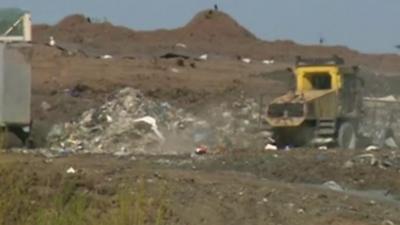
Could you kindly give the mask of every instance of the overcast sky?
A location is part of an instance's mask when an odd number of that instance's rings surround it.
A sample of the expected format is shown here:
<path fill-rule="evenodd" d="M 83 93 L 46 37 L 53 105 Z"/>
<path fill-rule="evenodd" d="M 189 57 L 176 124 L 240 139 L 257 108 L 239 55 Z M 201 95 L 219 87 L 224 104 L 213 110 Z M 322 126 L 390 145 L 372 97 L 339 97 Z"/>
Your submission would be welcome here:
<path fill-rule="evenodd" d="M 160 28 L 173 28 L 184 25 L 199 11 L 211 7 L 217 2 L 220 9 L 228 13 L 244 26 L 261 38 L 266 40 L 289 39 L 306 44 L 317 43 L 320 37 L 324 37 L 328 45 L 345 45 L 363 52 L 381 53 L 386 52 L 397 52 L 394 46 L 400 43 L 400 0 L 0 0 L 0 7 L 18 7 L 32 12 L 34 23 L 55 23 L 65 16 L 74 13 L 82 13 L 88 16 L 100 18 L 106 18 L 111 22 L 118 25 L 123 25 L 138 30 L 148 30 Z"/>

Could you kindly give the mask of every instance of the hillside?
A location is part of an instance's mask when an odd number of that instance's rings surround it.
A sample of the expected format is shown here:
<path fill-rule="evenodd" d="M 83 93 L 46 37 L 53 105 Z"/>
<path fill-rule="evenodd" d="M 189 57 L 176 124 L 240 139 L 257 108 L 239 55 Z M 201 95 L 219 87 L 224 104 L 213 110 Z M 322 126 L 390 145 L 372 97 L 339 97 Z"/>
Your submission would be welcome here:
<path fill-rule="evenodd" d="M 55 26 L 39 25 L 34 25 L 34 41 L 41 43 L 47 42 L 49 36 L 54 36 L 58 42 L 81 49 L 94 54 L 105 54 L 147 56 L 159 55 L 163 52 L 174 50 L 175 43 L 184 43 L 190 47 L 185 52 L 198 53 L 210 53 L 234 57 L 239 55 L 259 59 L 272 57 L 289 63 L 298 55 L 313 57 L 328 56 L 335 54 L 342 56 L 354 64 L 360 64 L 372 69 L 395 75 L 400 69 L 400 56 L 393 54 L 364 54 L 346 47 L 340 46 L 303 45 L 290 41 L 268 41 L 260 40 L 226 13 L 213 11 L 202 11 L 193 17 L 193 19 L 184 26 L 176 29 L 149 31 L 137 31 L 124 27 L 113 25 L 107 22 L 99 23 L 93 23 L 82 15 L 72 15 L 63 19 Z"/>

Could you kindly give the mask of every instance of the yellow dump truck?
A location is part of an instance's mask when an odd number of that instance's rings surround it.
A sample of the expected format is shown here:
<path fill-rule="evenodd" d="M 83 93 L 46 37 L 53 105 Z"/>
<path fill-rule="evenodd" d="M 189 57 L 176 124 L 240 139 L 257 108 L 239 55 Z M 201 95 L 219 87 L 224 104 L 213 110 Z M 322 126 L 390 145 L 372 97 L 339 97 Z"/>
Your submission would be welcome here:
<path fill-rule="evenodd" d="M 324 59 L 303 59 L 298 56 L 295 68 L 290 70 L 294 73 L 296 80 L 296 85 L 295 90 L 291 90 L 286 94 L 272 101 L 267 110 L 267 121 L 272 129 L 276 143 L 279 147 L 326 146 L 337 146 L 343 148 L 355 148 L 357 144 L 357 132 L 360 119 L 362 117 L 363 87 L 363 82 L 358 75 L 359 71 L 358 67 L 352 67 L 344 66 L 344 60 L 336 56 L 335 57 Z"/>

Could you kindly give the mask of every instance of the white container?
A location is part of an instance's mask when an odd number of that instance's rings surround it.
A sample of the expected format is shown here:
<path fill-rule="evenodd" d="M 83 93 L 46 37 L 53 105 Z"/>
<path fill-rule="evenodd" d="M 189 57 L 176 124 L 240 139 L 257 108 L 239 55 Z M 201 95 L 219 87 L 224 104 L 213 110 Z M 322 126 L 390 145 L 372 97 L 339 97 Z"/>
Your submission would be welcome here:
<path fill-rule="evenodd" d="M 31 58 L 31 45 L 24 43 L 0 43 L 0 126 L 25 126 L 30 124 L 31 120 L 31 66 L 30 62 Z"/>

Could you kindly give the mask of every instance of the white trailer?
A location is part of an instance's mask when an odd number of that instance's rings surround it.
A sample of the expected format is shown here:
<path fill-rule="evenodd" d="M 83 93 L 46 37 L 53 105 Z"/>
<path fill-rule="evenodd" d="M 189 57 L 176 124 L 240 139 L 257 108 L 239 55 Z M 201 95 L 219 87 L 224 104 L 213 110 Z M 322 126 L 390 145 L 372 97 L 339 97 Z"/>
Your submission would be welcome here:
<path fill-rule="evenodd" d="M 29 13 L 16 9 L 0 9 L 0 145 L 4 145 L 4 139 L 6 131 L 12 132 L 26 144 L 29 139 L 31 128 L 31 65 L 32 47 L 30 43 L 31 39 L 31 18 Z"/>

